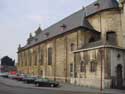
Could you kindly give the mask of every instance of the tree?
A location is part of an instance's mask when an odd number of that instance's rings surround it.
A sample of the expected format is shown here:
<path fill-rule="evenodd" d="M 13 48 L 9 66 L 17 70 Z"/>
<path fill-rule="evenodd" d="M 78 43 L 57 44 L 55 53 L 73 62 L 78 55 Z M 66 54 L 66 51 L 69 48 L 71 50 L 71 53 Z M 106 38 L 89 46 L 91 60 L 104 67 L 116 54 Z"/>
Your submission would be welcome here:
<path fill-rule="evenodd" d="M 4 66 L 15 66 L 15 60 L 14 60 L 11 58 L 7 56 L 4 56 L 1 60 L 1 65 Z"/>

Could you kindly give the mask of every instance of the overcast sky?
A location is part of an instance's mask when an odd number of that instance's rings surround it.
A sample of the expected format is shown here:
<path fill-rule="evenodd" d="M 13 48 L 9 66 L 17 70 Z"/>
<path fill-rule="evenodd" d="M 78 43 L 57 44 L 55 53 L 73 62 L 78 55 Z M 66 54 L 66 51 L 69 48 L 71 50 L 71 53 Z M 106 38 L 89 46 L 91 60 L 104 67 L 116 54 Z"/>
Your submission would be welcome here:
<path fill-rule="evenodd" d="M 17 55 L 16 53 L 17 51 L 18 44 L 25 45 L 25 44 L 30 32 L 34 32 L 39 26 L 39 24 L 41 24 L 41 28 L 44 29 L 67 16 L 77 11 L 83 7 L 91 3 L 96 0 L 0 0 L 0 58 L 6 55 L 16 59 Z"/>

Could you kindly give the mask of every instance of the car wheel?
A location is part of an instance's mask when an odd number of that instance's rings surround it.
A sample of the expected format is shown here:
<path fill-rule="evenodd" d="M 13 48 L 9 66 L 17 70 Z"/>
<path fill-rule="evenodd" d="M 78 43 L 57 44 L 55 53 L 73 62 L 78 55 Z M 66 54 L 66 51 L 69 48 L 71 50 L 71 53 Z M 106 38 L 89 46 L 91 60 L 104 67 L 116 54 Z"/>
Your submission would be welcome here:
<path fill-rule="evenodd" d="M 54 87 L 54 84 L 49 85 L 52 87 Z"/>

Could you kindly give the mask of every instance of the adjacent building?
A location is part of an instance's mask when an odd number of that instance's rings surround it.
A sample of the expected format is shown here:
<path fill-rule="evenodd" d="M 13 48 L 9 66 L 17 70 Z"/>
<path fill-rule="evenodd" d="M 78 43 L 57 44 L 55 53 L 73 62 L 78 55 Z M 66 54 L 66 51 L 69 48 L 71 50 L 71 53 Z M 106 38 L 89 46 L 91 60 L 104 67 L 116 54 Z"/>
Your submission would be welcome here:
<path fill-rule="evenodd" d="M 0 69 L 1 72 L 5 72 L 16 71 L 15 60 L 14 60 L 11 58 L 7 56 L 5 56 L 1 58 L 1 62 Z"/>
<path fill-rule="evenodd" d="M 74 84 L 82 86 L 94 87 L 99 88 L 101 85 L 103 88 L 107 88 L 116 87 L 121 88 L 125 80 L 125 0 L 120 0 L 119 2 L 116 0 L 98 0 L 76 12 L 44 30 L 39 27 L 35 32 L 35 36 L 29 35 L 29 38 L 27 39 L 27 43 L 24 47 L 19 46 L 18 51 L 18 71 L 22 73 L 30 74 L 34 75 L 38 75 L 62 82 Z"/>

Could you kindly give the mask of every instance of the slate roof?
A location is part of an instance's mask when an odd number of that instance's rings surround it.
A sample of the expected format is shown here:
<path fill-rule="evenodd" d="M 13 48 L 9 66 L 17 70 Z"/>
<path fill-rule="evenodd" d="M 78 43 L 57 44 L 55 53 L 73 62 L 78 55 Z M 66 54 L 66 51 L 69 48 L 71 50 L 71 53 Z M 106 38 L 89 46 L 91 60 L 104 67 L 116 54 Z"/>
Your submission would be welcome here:
<path fill-rule="evenodd" d="M 108 9 L 117 8 L 118 8 L 119 5 L 118 4 L 117 0 L 98 0 L 89 5 L 85 8 L 86 10 L 86 16 L 89 16 L 94 14 L 100 11 Z M 95 6 L 95 5 L 99 4 L 99 7 Z"/>
<path fill-rule="evenodd" d="M 85 45 L 84 45 L 80 48 L 78 49 L 86 49 L 95 47 L 105 45 L 109 45 L 116 46 L 116 44 L 112 42 L 108 41 L 107 40 L 104 44 L 104 41 L 100 40 L 98 41 L 94 41 L 96 42 L 89 43 Z"/>
<path fill-rule="evenodd" d="M 93 30 L 92 26 L 91 25 L 87 20 L 86 17 L 87 17 L 96 13 L 100 11 L 101 11 L 114 8 L 118 8 L 118 2 L 115 0 L 98 0 L 84 8 L 69 16 L 60 21 L 44 30 L 41 33 L 34 37 L 34 40 L 31 41 L 31 43 L 26 45 L 19 50 L 24 49 L 25 49 L 30 47 L 36 44 L 46 40 L 54 37 L 64 33 L 66 32 L 70 32 L 73 29 L 80 27 L 86 28 L 92 30 Z M 63 31 L 62 29 L 61 31 L 62 27 L 66 28 Z M 100 6 L 95 6 L 98 5 Z"/>

